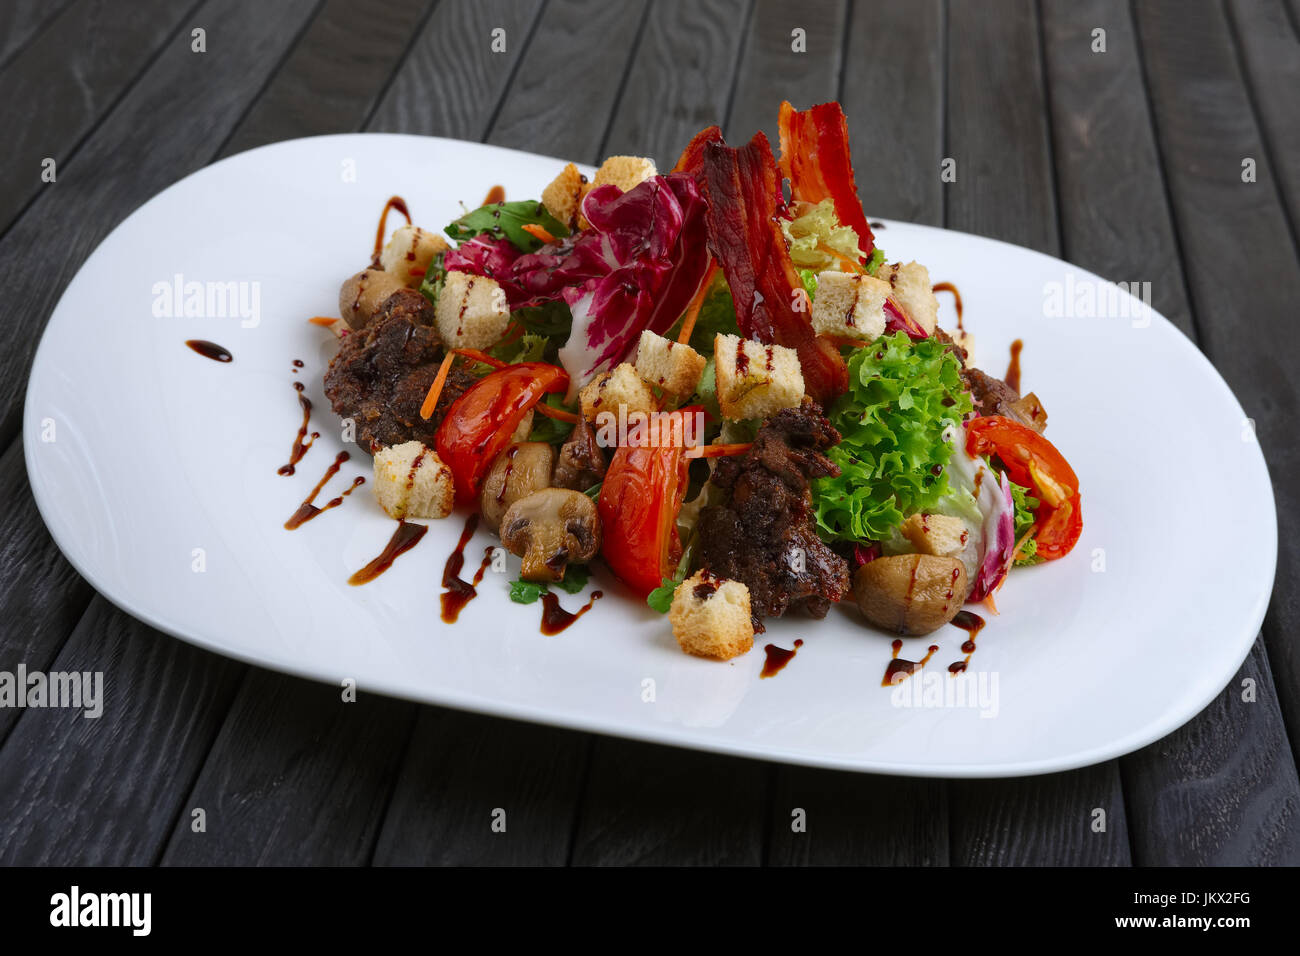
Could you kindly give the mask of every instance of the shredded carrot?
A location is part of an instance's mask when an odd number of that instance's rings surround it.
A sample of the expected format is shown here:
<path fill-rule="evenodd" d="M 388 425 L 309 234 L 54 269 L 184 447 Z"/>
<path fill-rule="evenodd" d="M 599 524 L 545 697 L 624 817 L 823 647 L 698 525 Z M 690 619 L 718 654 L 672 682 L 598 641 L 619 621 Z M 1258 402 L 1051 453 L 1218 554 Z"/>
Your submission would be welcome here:
<path fill-rule="evenodd" d="M 535 411 L 547 417 L 575 424 L 580 420 L 578 415 L 561 409 L 558 409 L 548 405 L 544 402 L 540 402 L 532 407 Z"/>
<path fill-rule="evenodd" d="M 445 356 L 432 383 L 420 409 L 421 419 L 428 420 L 436 408 L 438 399 L 446 380 L 451 366 L 457 354 L 453 351 L 449 351 Z"/>
<path fill-rule="evenodd" d="M 1037 530 L 1036 524 L 1030 528 L 1015 545 L 1013 549 L 1013 554 L 1012 561 L 1018 560 L 1021 556 L 1021 551 L 1028 541 L 1033 538 Z"/>
<path fill-rule="evenodd" d="M 753 443 L 739 443 L 735 444 L 722 444 L 700 445 L 689 447 L 685 454 L 685 458 L 712 458 L 743 454 L 751 448 Z"/>
<path fill-rule="evenodd" d="M 849 271 L 860 273 L 864 273 L 866 271 L 859 261 L 847 257 L 822 243 L 818 243 L 818 250 L 832 257 L 842 264 L 847 266 Z"/>
<path fill-rule="evenodd" d="M 411 268 L 408 273 L 409 275 L 422 277 L 426 274 L 427 270 L 419 268 Z"/>
<path fill-rule="evenodd" d="M 688 343 L 709 287 L 718 268 L 716 261 L 711 261 L 708 269 L 695 296 L 688 307 L 682 327 L 677 340 L 679 344 Z"/>
<path fill-rule="evenodd" d="M 339 319 L 325 316 L 315 316 L 308 319 L 308 322 L 319 326 L 328 327 L 332 326 L 339 321 Z"/>
<path fill-rule="evenodd" d="M 1001 614 L 998 610 L 994 601 L 993 593 L 990 593 L 980 602 L 985 605 L 989 610 L 989 611 L 995 615 Z"/>
<path fill-rule="evenodd" d="M 497 369 L 505 368 L 509 363 L 491 356 L 481 350 L 465 348 L 458 348 L 451 350 L 453 353 L 467 357 Z"/>
<path fill-rule="evenodd" d="M 555 241 L 555 237 L 548 232 L 545 228 L 538 224 L 526 223 L 521 225 L 522 229 L 530 234 L 544 243 L 550 243 Z"/>

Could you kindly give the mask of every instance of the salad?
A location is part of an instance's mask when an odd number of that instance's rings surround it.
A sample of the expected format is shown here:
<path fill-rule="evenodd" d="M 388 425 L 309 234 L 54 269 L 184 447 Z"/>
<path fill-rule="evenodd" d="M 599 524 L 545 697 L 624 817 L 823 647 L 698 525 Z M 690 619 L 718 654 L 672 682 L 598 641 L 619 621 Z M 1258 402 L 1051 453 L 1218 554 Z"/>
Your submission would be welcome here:
<path fill-rule="evenodd" d="M 836 102 L 801 111 L 783 103 L 777 153 L 762 132 L 736 147 L 711 126 L 691 140 L 669 173 L 642 157 L 610 156 L 590 181 L 571 163 L 535 199 L 487 202 L 434 233 L 408 224 L 378 238 L 370 265 L 345 281 L 340 294 L 339 349 L 324 378 L 327 397 L 374 457 L 374 491 L 381 508 L 398 520 L 444 518 L 457 508 L 472 511 L 520 562 L 511 599 L 534 601 L 555 587 L 576 593 L 587 580 L 586 565 L 602 560 L 637 600 L 664 614 L 684 652 L 724 660 L 748 652 L 767 619 L 794 613 L 820 620 L 840 602 L 864 623 L 901 635 L 924 635 L 952 621 L 967 603 L 991 604 L 1013 567 L 1059 559 L 1071 551 L 1082 531 L 1079 481 L 1063 455 L 1044 437 L 1046 417 L 1041 400 L 973 366 L 968 333 L 938 326 L 938 300 L 925 265 L 890 260 L 878 244 L 857 195 L 844 113 Z"/>

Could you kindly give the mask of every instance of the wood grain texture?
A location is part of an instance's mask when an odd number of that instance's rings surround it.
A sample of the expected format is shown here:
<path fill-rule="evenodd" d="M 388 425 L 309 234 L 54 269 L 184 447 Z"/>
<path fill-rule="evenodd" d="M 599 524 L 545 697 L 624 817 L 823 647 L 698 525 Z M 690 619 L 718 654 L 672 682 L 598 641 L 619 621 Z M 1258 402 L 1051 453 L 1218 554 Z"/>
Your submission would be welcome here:
<path fill-rule="evenodd" d="M 0 750 L 0 766 L 7 766 L 0 808 L 0 859 L 28 862 L 91 863 L 152 863 L 228 706 L 241 666 L 166 638 L 96 597 L 58 656 L 55 666 L 103 669 L 114 706 L 102 719 L 78 724 L 68 712 L 25 712 Z M 27 362 L 56 296 L 95 245 L 138 204 L 211 158 L 315 10 L 313 3 L 287 3 L 268 8 L 251 0 L 213 0 L 198 11 L 195 21 L 209 30 L 208 54 L 191 54 L 188 43 L 169 46 L 62 170 L 56 188 L 43 193 L 0 242 L 0 273 L 26 304 L 33 321 L 4 325 L 5 361 L 16 380 L 6 379 L 2 395 L 10 445 L 16 429 Z M 51 643 L 23 652 L 47 657 L 60 636 L 49 629 L 36 632 Z M 52 591 L 32 607 L 50 607 L 60 596 Z M 145 142 L 140 131 L 152 130 L 147 149 L 122 145 Z M 35 522 L 35 515 L 19 510 L 20 520 Z"/>
<path fill-rule="evenodd" d="M 375 109 L 398 65 L 402 62 L 420 24 L 436 0 L 328 0 L 272 80 L 220 153 L 223 157 L 269 143 L 298 137 L 356 131 Z"/>
<path fill-rule="evenodd" d="M 1300 413 L 1300 378 L 1288 349 L 1278 344 L 1294 342 L 1294 309 L 1300 298 L 1300 263 L 1279 198 L 1277 179 L 1257 128 L 1222 7 L 1216 3 L 1168 3 L 1158 0 L 1135 7 L 1156 128 L 1167 162 L 1166 171 L 1194 309 L 1200 317 L 1201 345 L 1243 404 L 1272 474 L 1279 527 L 1277 584 L 1264 626 L 1265 643 L 1294 755 L 1300 726 L 1300 650 L 1294 637 L 1300 626 L 1300 596 L 1293 585 L 1300 573 L 1300 487 L 1289 478 L 1300 465 L 1300 444 L 1295 441 L 1294 424 Z M 1243 159 L 1256 160 L 1256 182 L 1243 182 Z"/>
<path fill-rule="evenodd" d="M 1142 866 L 1300 865 L 1300 787 L 1262 641 L 1257 641 L 1242 669 L 1205 711 L 1179 730 L 1122 761 L 1130 833 L 1135 863 Z"/>
<path fill-rule="evenodd" d="M 1154 136 L 1135 33 L 1127 4 L 1112 0 L 1087 0 L 1068 10 L 1052 3 L 1042 6 L 1064 245 L 1069 259 L 1106 277 L 1152 282 L 1153 304 L 1195 339 L 1195 333 Z M 1135 863 L 1191 865 L 1276 859 L 1294 850 L 1296 805 L 1300 804 L 1295 768 L 1262 647 L 1257 645 L 1245 667 L 1217 703 L 1166 738 L 1120 761 Z M 1247 676 L 1257 684 L 1258 704 L 1233 706 L 1234 691 Z M 1092 28 L 1106 29 L 1106 52 L 1092 52 Z M 1207 746 L 1207 738 L 1225 742 L 1223 746 Z"/>
<path fill-rule="evenodd" d="M 71 709 L 25 710 L 0 751 L 0 865 L 146 865 L 153 863 L 181 808 L 179 802 L 193 779 L 235 691 L 242 666 L 190 646 L 134 621 L 97 596 L 50 669 L 61 672 L 99 671 L 103 674 L 103 715 L 95 720 Z"/>
<path fill-rule="evenodd" d="M 542 0 L 440 0 L 412 47 L 367 128 L 373 131 L 434 135 L 481 141 L 488 131 L 502 95 L 515 73 L 542 5 Z M 493 29 L 505 30 L 506 50 L 498 54 L 491 50 Z"/>
<path fill-rule="evenodd" d="M 0 518 L 0 618 L 0 671 L 14 673 L 20 663 L 30 671 L 46 670 L 80 619 L 94 592 L 65 560 L 45 528 L 28 485 L 21 442 L 13 442 L 0 459 L 0 500 L 7 504 Z M 22 712 L 11 708 L 0 708 L 0 747 Z"/>
<path fill-rule="evenodd" d="M 999 17 L 989 17 L 978 4 L 954 3 L 948 8 L 947 153 L 956 160 L 957 182 L 945 185 L 947 226 L 1057 254 L 1059 247 L 1050 125 L 1036 9 L 1030 1 L 1002 4 Z M 1000 781 L 960 781 L 949 785 L 951 854 L 953 864 L 1128 864 L 1130 860 L 1118 764 L 1111 762 L 1068 774 Z M 1088 827 L 1095 808 L 1107 812 L 1107 832 L 1094 834 Z"/>
<path fill-rule="evenodd" d="M 64 11 L 0 72 L 0 86 L 6 93 L 0 100 L 0 128 L 10 131 L 0 159 L 0 233 L 37 193 L 54 185 L 42 181 L 43 163 L 47 157 L 61 165 L 81 140 L 155 56 L 164 42 L 179 42 L 175 29 L 182 24 L 188 7 L 165 0 L 145 0 L 125 6 L 106 0 L 79 0 Z"/>
<path fill-rule="evenodd" d="M 979 3 L 957 2 L 950 4 L 948 18 L 947 136 L 946 155 L 956 161 L 956 181 L 944 185 L 948 228 L 986 235 L 1055 255 L 1059 250 L 1049 125 L 1036 13 L 1032 0 L 1007 0 L 993 17 Z"/>
<path fill-rule="evenodd" d="M 25 47 L 39 32 L 60 14 L 72 1 L 51 2 L 47 0 L 10 0 L 0 5 L 0 68 L 7 64 L 9 60 Z"/>
<path fill-rule="evenodd" d="M 942 0 L 923 0 L 911 3 L 857 4 L 851 8 L 848 25 L 849 40 L 840 87 L 840 100 L 848 120 L 859 194 L 868 216 L 943 226 L 943 196 L 939 173 L 944 138 L 945 72 L 944 52 L 946 39 Z M 877 241 L 888 251 L 888 234 L 880 234 Z"/>
<path fill-rule="evenodd" d="M 423 706 L 384 822 L 373 860 L 376 865 L 565 865 L 590 744 L 590 735 Z"/>
<path fill-rule="evenodd" d="M 486 141 L 493 144 L 566 159 L 593 163 L 601 159 L 601 147 L 644 21 L 648 0 L 607 3 L 600 0 L 549 0 L 524 51 L 518 74 L 510 88 Z M 546 83 L 534 82 L 535 77 L 546 75 Z"/>
<path fill-rule="evenodd" d="M 760 865 L 763 857 L 763 838 L 772 766 L 759 762 L 608 738 L 597 738 L 575 833 L 572 860 L 573 865 Z"/>
<path fill-rule="evenodd" d="M 781 766 L 775 769 L 775 785 L 770 814 L 770 837 L 767 858 L 768 865 L 905 866 L 939 866 L 948 864 L 948 825 L 947 788 L 943 781 L 887 777 Z M 804 830 L 795 830 L 797 810 L 802 810 Z"/>
<path fill-rule="evenodd" d="M 782 100 L 788 100 L 800 110 L 836 98 L 843 61 L 844 33 L 849 7 L 845 0 L 807 0 L 796 5 L 774 0 L 757 0 L 749 22 L 731 109 L 722 131 L 732 145 L 744 144 L 759 130 L 766 134 L 775 153 L 779 150 L 778 113 Z M 795 52 L 793 31 L 802 30 L 803 52 Z"/>
<path fill-rule="evenodd" d="M 1225 5 L 1248 80 L 1252 105 L 1274 171 L 1293 239 L 1300 228 L 1300 124 L 1297 120 L 1296 91 L 1300 89 L 1300 37 L 1297 23 L 1288 13 L 1282 0 L 1238 0 Z"/>
<path fill-rule="evenodd" d="M 702 128 L 724 124 L 744 36 L 743 25 L 752 6 L 751 0 L 655 0 L 603 147 L 601 155 L 647 155 L 655 158 L 661 171 L 671 170 L 685 145 Z"/>
<path fill-rule="evenodd" d="M 161 863 L 165 865 L 361 865 L 368 862 L 415 715 L 414 705 L 361 692 L 353 702 L 344 702 L 342 687 L 311 683 L 256 668 L 249 673 L 194 786 L 182 806 Z M 206 832 L 193 832 L 190 815 L 195 807 L 206 810 Z"/>
<path fill-rule="evenodd" d="M 208 25 L 208 53 L 192 53 L 188 42 L 171 44 L 73 155 L 60 164 L 58 182 L 42 192 L 0 240 L 0 277 L 13 301 L 21 301 L 29 321 L 0 325 L 0 443 L 7 445 L 19 431 L 23 391 L 39 335 L 58 297 L 94 247 L 135 208 L 172 183 L 205 164 L 254 99 L 313 11 L 312 0 L 296 0 L 268 5 L 249 0 L 211 0 L 196 11 L 193 22 Z M 141 137 L 144 130 L 152 131 L 146 146 Z"/>

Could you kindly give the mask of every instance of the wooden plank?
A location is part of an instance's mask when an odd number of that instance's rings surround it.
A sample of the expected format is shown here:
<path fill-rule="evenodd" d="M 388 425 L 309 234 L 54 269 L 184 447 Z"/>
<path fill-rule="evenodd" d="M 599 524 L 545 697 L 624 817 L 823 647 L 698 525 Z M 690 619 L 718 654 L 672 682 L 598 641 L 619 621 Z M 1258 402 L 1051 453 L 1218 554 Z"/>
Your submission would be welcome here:
<path fill-rule="evenodd" d="M 67 7 L 71 0 L 59 3 L 48 0 L 9 0 L 0 6 L 0 66 L 6 65 L 18 52 Z"/>
<path fill-rule="evenodd" d="M 731 109 L 723 129 L 728 142 L 744 144 L 760 129 L 766 134 L 775 152 L 778 148 L 777 121 L 781 101 L 789 100 L 799 109 L 836 98 L 843 64 L 844 33 L 849 5 L 843 0 L 806 0 L 795 6 L 778 0 L 757 0 L 748 28 Z M 804 32 L 799 42 L 803 52 L 796 50 L 795 30 Z"/>
<path fill-rule="evenodd" d="M 943 781 L 885 777 L 791 767 L 778 767 L 771 811 L 771 836 L 767 862 L 771 865 L 935 866 L 948 864 L 948 809 Z"/>
<path fill-rule="evenodd" d="M 378 865 L 509 865 L 556 866 L 565 865 L 589 747 L 590 736 L 551 728 L 430 707 L 420 708 L 418 723 L 379 838 L 373 862 Z"/>
<path fill-rule="evenodd" d="M 647 9 L 647 0 L 611 4 L 600 0 L 552 0 L 547 5 L 524 52 L 522 62 L 486 140 L 492 144 L 579 161 L 598 162 L 609 119 L 617 102 Z M 544 75 L 545 83 L 534 80 Z"/>
<path fill-rule="evenodd" d="M 1153 304 L 1191 336 L 1195 332 L 1145 92 L 1140 57 L 1128 5 L 1118 0 L 1085 0 L 1068 9 L 1049 4 L 1042 7 L 1065 250 L 1072 261 L 1113 279 L 1152 282 Z M 1131 841 L 1136 863 L 1194 865 L 1256 862 L 1262 855 L 1283 856 L 1295 838 L 1296 772 L 1262 647 L 1257 645 L 1252 657 L 1221 700 L 1164 740 L 1121 760 Z M 1260 704 L 1233 706 L 1232 691 L 1247 677 L 1256 682 Z M 1093 53 L 1092 29 L 1105 28 L 1106 52 Z M 1125 143 L 1125 149 L 1102 148 L 1110 143 Z M 1222 746 L 1206 745 L 1210 739 L 1233 743 Z"/>
<path fill-rule="evenodd" d="M 77 724 L 69 712 L 25 712 L 0 750 L 6 789 L 0 799 L 0 856 L 27 862 L 152 862 L 172 827 L 174 817 L 228 706 L 241 666 L 158 634 L 96 597 L 55 663 L 104 668 L 113 705 L 101 720 Z M 193 54 L 188 43 L 170 45 L 66 165 L 55 188 L 43 193 L 0 242 L 0 273 L 34 320 L 5 326 L 5 418 L 12 439 L 20 410 L 20 390 L 35 342 L 34 330 L 46 320 L 55 297 L 94 246 L 138 204 L 213 156 L 316 8 L 307 1 L 266 6 L 253 0 L 211 0 L 194 16 L 209 32 L 208 54 Z M 57 608 L 61 593 L 53 589 L 40 595 L 34 609 Z M 50 812 L 53 805 L 75 807 L 71 814 Z M 51 643 L 59 641 L 58 630 L 49 630 Z"/>
<path fill-rule="evenodd" d="M 223 157 L 269 143 L 305 136 L 356 131 L 372 113 L 435 0 L 328 0 L 265 91 L 220 153 Z"/>
<path fill-rule="evenodd" d="M 315 8 L 311 0 L 294 0 L 269 6 L 250 0 L 209 0 L 194 16 L 194 23 L 208 23 L 208 53 L 191 53 L 189 41 L 172 43 L 76 153 L 60 166 L 58 182 L 42 192 L 0 240 L 0 280 L 33 321 L 0 326 L 0 443 L 7 446 L 19 430 L 23 392 L 40 331 L 59 295 L 96 245 L 134 208 L 211 158 L 201 149 L 203 143 L 218 143 L 232 129 Z M 155 141 L 143 142 L 141 130 L 159 130 Z"/>
<path fill-rule="evenodd" d="M 1213 703 L 1188 725 L 1123 761 L 1126 800 L 1135 865 L 1146 866 L 1300 865 L 1300 785 L 1262 641 L 1257 641 L 1242 669 Z"/>
<path fill-rule="evenodd" d="M 647 155 L 655 158 L 661 171 L 671 169 L 687 142 L 703 128 L 724 123 L 744 34 L 737 26 L 745 22 L 752 0 L 655 0 L 601 155 Z"/>
<path fill-rule="evenodd" d="M 1300 87 L 1300 26 L 1288 12 L 1282 0 L 1239 0 L 1225 5 L 1249 83 L 1250 98 L 1276 178 L 1280 198 L 1287 212 L 1293 242 L 1300 227 L 1300 124 L 1296 120 L 1295 93 Z"/>
<path fill-rule="evenodd" d="M 242 666 L 192 647 L 137 623 L 97 596 L 50 670 L 61 672 L 102 672 L 104 713 L 96 719 L 71 709 L 25 709 L 0 752 L 0 865 L 147 865 L 153 863 L 181 808 L 178 803 L 196 772 L 236 688 Z"/>
<path fill-rule="evenodd" d="M 1278 344 L 1294 341 L 1293 313 L 1300 296 L 1300 264 L 1275 184 L 1277 178 L 1256 124 L 1222 7 L 1218 3 L 1161 3 L 1141 3 L 1135 10 L 1153 109 L 1194 309 L 1201 318 L 1202 347 L 1237 395 L 1251 420 L 1272 474 L 1279 526 L 1278 590 L 1264 624 L 1265 644 L 1293 752 L 1300 732 L 1300 650 L 1293 637 L 1300 626 L 1300 606 L 1295 599 L 1294 583 L 1300 575 L 1300 487 L 1288 479 L 1300 465 L 1300 446 L 1292 438 L 1296 411 L 1300 406 L 1300 386 L 1287 350 Z M 1256 160 L 1256 182 L 1243 182 L 1243 160 Z M 1187 77 L 1196 77 L 1194 97 L 1187 94 Z"/>
<path fill-rule="evenodd" d="M 945 93 L 944 26 L 942 0 L 923 0 L 919 2 L 852 7 L 849 18 L 849 54 L 845 60 L 839 99 L 847 115 L 859 194 L 868 216 L 943 226 L 943 194 L 938 172 L 943 154 Z M 888 233 L 877 236 L 880 245 L 888 251 Z"/>
<path fill-rule="evenodd" d="M 1020 244 L 1052 254 L 1060 252 L 1048 109 L 1036 9 L 1029 0 L 1001 5 L 995 18 L 974 3 L 949 6 L 946 154 L 956 160 L 956 181 L 945 185 L 947 226 Z M 1116 761 L 1071 773 L 1010 780 L 953 782 L 949 789 L 951 851 L 953 864 L 1128 864 L 1130 859 L 1122 789 Z M 1106 831 L 1094 832 L 1090 827 L 1095 809 L 1106 811 Z"/>
<path fill-rule="evenodd" d="M 7 93 L 0 101 L 0 127 L 8 131 L 6 147 L 0 154 L 0 229 L 1 233 L 37 193 L 52 186 L 42 180 L 44 160 L 55 159 L 57 170 L 132 81 L 144 71 L 165 42 L 178 42 L 176 31 L 190 10 L 168 0 L 145 0 L 125 6 L 105 0 L 79 0 L 67 8 L 0 72 L 0 84 Z"/>
<path fill-rule="evenodd" d="M 440 0 L 425 28 L 416 39 L 367 128 L 372 131 L 409 133 L 479 140 L 486 135 L 499 102 L 516 69 L 542 6 L 542 0 Z M 504 29 L 505 51 L 492 52 L 492 30 Z"/>
<path fill-rule="evenodd" d="M 0 643 L 0 671 L 14 673 L 20 663 L 30 670 L 46 670 L 86 609 L 94 592 L 63 558 L 41 520 L 28 485 L 21 444 L 14 441 L 0 458 L 0 497 L 7 505 L 0 517 L 0 622 L 4 622 L 3 639 Z M 0 707 L 0 746 L 19 718 L 21 710 Z"/>
<path fill-rule="evenodd" d="M 411 704 L 363 693 L 346 703 L 342 687 L 313 683 L 259 669 L 251 670 L 189 796 L 183 804 L 161 862 L 165 865 L 361 865 L 368 862 L 415 714 Z M 206 811 L 206 831 L 195 832 L 191 818 L 196 807 Z"/>
<path fill-rule="evenodd" d="M 573 865 L 758 865 L 762 862 L 764 821 L 770 779 L 770 764 L 603 737 L 596 740 L 574 843 Z"/>

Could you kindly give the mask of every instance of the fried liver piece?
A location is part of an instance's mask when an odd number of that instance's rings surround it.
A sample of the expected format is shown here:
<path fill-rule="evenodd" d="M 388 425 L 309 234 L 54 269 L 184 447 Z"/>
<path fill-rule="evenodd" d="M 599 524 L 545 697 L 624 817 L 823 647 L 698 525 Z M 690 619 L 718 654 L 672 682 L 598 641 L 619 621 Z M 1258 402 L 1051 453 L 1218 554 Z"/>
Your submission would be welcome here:
<path fill-rule="evenodd" d="M 809 483 L 811 479 L 839 475 L 839 468 L 821 453 L 841 439 L 815 402 L 807 398 L 798 409 L 786 409 L 771 417 L 760 429 L 749 452 L 720 459 L 710 481 L 730 494 L 726 503 L 703 509 L 699 526 L 700 564 L 716 575 L 742 582 L 749 588 L 755 631 L 762 632 L 761 618 L 782 616 L 787 610 L 797 610 L 816 618 L 824 618 L 831 604 L 842 600 L 849 588 L 848 563 L 821 541 L 816 531 Z"/>
<path fill-rule="evenodd" d="M 595 433 L 588 421 L 583 417 L 575 427 L 570 437 L 561 447 L 555 466 L 552 483 L 556 487 L 585 492 L 603 480 L 607 466 L 605 455 L 597 442 Z"/>
<path fill-rule="evenodd" d="M 355 421 L 357 442 L 364 447 L 389 447 L 416 439 L 433 448 L 436 430 L 448 408 L 475 380 L 469 373 L 453 365 L 432 416 L 426 421 L 419 416 L 419 409 L 436 375 L 444 353 L 436 329 L 424 321 L 424 307 L 409 296 L 399 292 L 386 301 L 365 330 L 345 336 L 325 375 L 325 392 L 338 416 Z M 423 302 L 423 295 L 410 293 Z"/>

